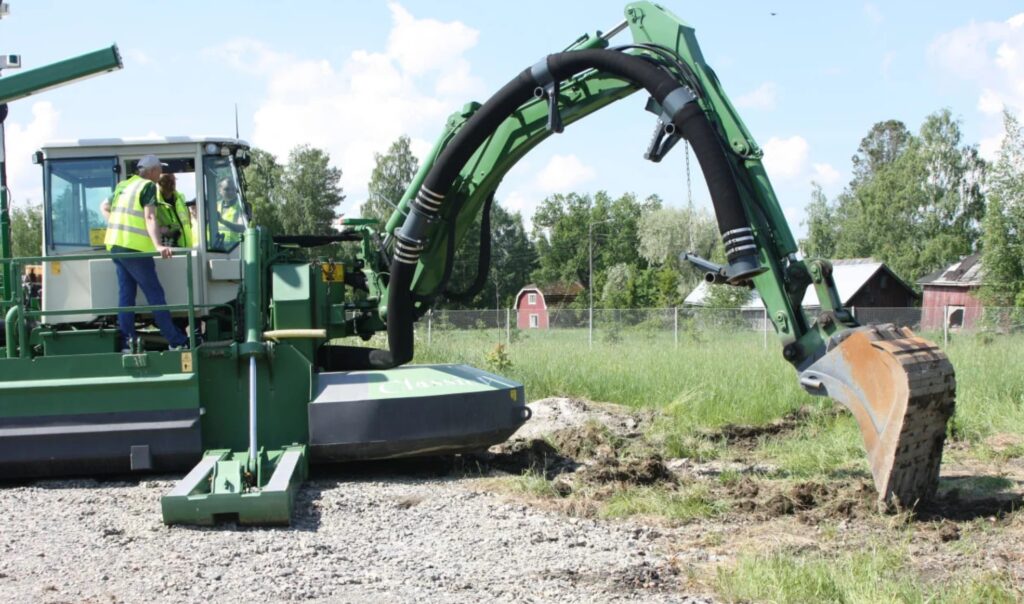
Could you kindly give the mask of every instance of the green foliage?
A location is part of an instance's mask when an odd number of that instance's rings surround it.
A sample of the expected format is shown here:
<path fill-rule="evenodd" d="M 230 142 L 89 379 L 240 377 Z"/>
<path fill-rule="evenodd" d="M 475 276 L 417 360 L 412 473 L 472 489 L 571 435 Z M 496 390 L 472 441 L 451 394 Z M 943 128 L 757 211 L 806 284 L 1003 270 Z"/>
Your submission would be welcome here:
<path fill-rule="evenodd" d="M 807 237 L 800 242 L 801 249 L 805 257 L 829 259 L 835 257 L 836 249 L 836 240 L 835 209 L 829 202 L 821 187 L 818 183 L 812 182 L 812 199 L 806 208 L 806 218 L 803 224 L 807 227 Z"/>
<path fill-rule="evenodd" d="M 1024 130 L 1014 116 L 1007 112 L 1003 114 L 1005 132 L 997 160 L 990 172 L 989 183 L 988 206 L 983 226 L 983 285 L 979 293 L 984 303 L 993 306 L 1024 306 Z"/>
<path fill-rule="evenodd" d="M 506 373 L 512 369 L 513 363 L 504 344 L 497 344 L 485 357 L 485 365 L 490 371 L 501 374 Z"/>
<path fill-rule="evenodd" d="M 281 188 L 283 202 L 278 213 L 283 232 L 290 234 L 329 234 L 335 232 L 334 222 L 337 218 L 337 207 L 345 198 L 340 183 L 342 169 L 331 167 L 329 154 L 323 150 L 301 145 L 292 150 L 282 176 Z"/>
<path fill-rule="evenodd" d="M 368 197 L 360 211 L 362 217 L 379 219 L 382 228 L 401 200 L 419 167 L 417 159 L 411 150 L 409 137 L 404 135 L 393 142 L 384 154 L 374 153 L 375 166 L 368 185 Z"/>
<path fill-rule="evenodd" d="M 753 290 L 743 287 L 739 287 L 723 284 L 713 284 L 708 286 L 708 293 L 705 299 L 705 307 L 712 309 L 736 309 L 741 308 L 751 300 Z"/>
<path fill-rule="evenodd" d="M 13 206 L 10 211 L 11 224 L 12 252 L 15 257 L 34 257 L 42 254 L 42 208 L 38 205 L 29 205 L 24 207 Z"/>
<path fill-rule="evenodd" d="M 243 173 L 245 181 L 245 199 L 252 206 L 253 218 L 254 223 L 265 228 L 271 235 L 282 233 L 280 212 L 282 203 L 281 194 L 281 185 L 284 169 L 277 161 L 276 157 L 268 152 L 254 147 L 251 151 L 251 160 L 249 165 L 243 169 Z"/>
<path fill-rule="evenodd" d="M 803 242 L 809 254 L 842 257 L 873 257 L 886 263 L 901 277 L 911 282 L 972 252 L 979 240 L 979 224 L 984 212 L 982 188 L 986 166 L 975 146 L 963 144 L 959 122 L 947 110 L 942 110 L 927 117 L 918 135 L 911 134 L 901 122 L 891 120 L 876 124 L 862 141 L 853 160 L 853 179 L 832 207 L 816 189 L 808 211 L 809 237 Z"/>
<path fill-rule="evenodd" d="M 715 517 L 726 510 L 725 502 L 715 499 L 706 485 L 696 484 L 682 487 L 678 489 L 665 487 L 635 487 L 617 491 L 601 506 L 600 514 L 605 517 L 618 518 L 636 516 L 655 516 L 679 522 Z"/>

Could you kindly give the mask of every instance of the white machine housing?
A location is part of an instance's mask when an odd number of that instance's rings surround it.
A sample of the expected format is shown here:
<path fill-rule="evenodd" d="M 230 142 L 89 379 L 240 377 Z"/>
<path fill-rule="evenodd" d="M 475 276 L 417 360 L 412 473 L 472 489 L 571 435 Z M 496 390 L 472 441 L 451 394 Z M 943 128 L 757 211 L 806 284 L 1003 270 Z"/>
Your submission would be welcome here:
<path fill-rule="evenodd" d="M 152 153 L 168 165 L 163 171 L 176 173 L 179 191 L 195 201 L 197 217 L 193 224 L 194 243 L 190 256 L 156 260 L 157 272 L 169 304 L 187 304 L 187 262 L 192 261 L 193 295 L 197 316 L 207 315 L 213 305 L 224 304 L 237 298 L 241 277 L 240 247 L 237 234 L 227 243 L 218 211 L 217 187 L 230 179 L 238 196 L 237 203 L 244 205 L 239 173 L 248 160 L 250 146 L 244 141 L 231 138 L 203 137 L 168 137 L 139 139 L 88 139 L 48 143 L 35 154 L 34 161 L 42 165 L 44 190 L 42 255 L 48 257 L 107 253 L 103 241 L 107 225 L 100 211 L 100 204 L 110 196 L 116 183 L 129 177 L 141 157 Z M 44 264 L 42 288 L 42 311 L 54 311 L 118 307 L 118 288 L 114 262 L 109 258 L 49 263 Z M 94 314 L 44 315 L 44 323 L 76 323 L 97 320 Z M 238 229 L 247 226 L 246 211 L 237 212 Z M 140 290 L 136 305 L 149 304 Z"/>

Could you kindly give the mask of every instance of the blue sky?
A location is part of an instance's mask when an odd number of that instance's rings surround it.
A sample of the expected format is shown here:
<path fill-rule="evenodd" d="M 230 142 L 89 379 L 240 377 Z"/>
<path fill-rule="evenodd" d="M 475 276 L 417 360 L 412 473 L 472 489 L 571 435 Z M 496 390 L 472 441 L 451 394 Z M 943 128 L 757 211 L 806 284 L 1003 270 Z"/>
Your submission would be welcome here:
<path fill-rule="evenodd" d="M 409 0 L 398 2 L 178 2 L 166 6 L 118 2 L 71 2 L 11 0 L 11 15 L 0 22 L 0 53 L 21 53 L 27 69 L 117 42 L 124 56 L 125 70 L 14 103 L 6 127 L 10 184 L 16 204 L 38 199 L 40 176 L 28 157 L 44 140 L 117 136 L 233 134 L 233 106 L 238 103 L 242 137 L 283 157 L 294 144 L 307 142 L 327 149 L 344 174 L 345 214 L 353 215 L 364 198 L 373 155 L 403 133 L 412 136 L 415 150 L 423 153 L 440 133 L 447 115 L 469 100 L 483 100 L 512 77 L 547 53 L 559 51 L 582 33 L 608 29 L 622 19 L 623 3 L 603 1 L 485 3 Z M 834 196 L 850 178 L 850 156 L 873 122 L 894 117 L 916 130 L 927 114 L 946 106 L 962 121 L 966 140 L 990 156 L 998 146 L 1003 106 L 1019 114 L 1024 103 L 1024 11 L 1019 2 L 777 2 L 666 2 L 664 6 L 695 27 L 705 56 L 766 154 L 766 166 L 793 229 L 799 234 L 812 178 Z M 645 99 L 636 94 L 547 140 L 506 177 L 498 199 L 528 216 L 544 196 L 565 191 L 658 194 L 671 205 L 687 202 L 682 146 L 657 166 L 641 159 L 655 120 L 642 110 Z M 702 181 L 694 177 L 694 202 L 710 207 Z"/>

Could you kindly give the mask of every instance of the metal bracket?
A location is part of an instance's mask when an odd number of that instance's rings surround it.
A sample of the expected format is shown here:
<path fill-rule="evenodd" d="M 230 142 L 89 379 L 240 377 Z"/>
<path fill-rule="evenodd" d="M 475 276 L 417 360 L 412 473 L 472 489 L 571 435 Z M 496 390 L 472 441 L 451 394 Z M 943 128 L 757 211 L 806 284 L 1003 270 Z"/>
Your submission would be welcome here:
<path fill-rule="evenodd" d="M 558 106 L 558 99 L 560 92 L 560 81 L 554 79 L 547 64 L 547 57 L 531 67 L 530 71 L 532 76 L 538 85 L 534 92 L 534 96 L 539 99 L 544 98 L 548 103 L 548 119 L 546 127 L 549 132 L 562 133 L 564 129 Z"/>
<path fill-rule="evenodd" d="M 644 156 L 644 158 L 656 163 L 660 162 L 681 138 L 674 123 L 675 116 L 689 103 L 695 101 L 696 97 L 687 87 L 681 86 L 666 96 L 663 102 L 659 104 L 653 97 L 649 97 L 646 107 L 647 111 L 659 115 L 656 127 Z"/>

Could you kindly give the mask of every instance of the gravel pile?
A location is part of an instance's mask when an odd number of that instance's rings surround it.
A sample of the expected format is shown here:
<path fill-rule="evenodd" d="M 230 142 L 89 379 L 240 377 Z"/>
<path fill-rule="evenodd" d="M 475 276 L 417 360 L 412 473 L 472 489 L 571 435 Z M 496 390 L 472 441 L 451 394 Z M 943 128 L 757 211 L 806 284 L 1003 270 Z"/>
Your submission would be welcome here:
<path fill-rule="evenodd" d="M 373 475 L 315 477 L 301 490 L 293 527 L 276 529 L 223 526 L 211 529 L 163 526 L 158 499 L 174 484 L 174 479 L 116 482 L 88 480 L 39 481 L 23 486 L 0 486 L 0 602 L 161 602 L 212 601 L 219 602 L 313 600 L 336 602 L 506 601 L 571 603 L 609 601 L 708 602 L 679 592 L 678 555 L 670 561 L 664 555 L 667 536 L 639 525 L 572 518 L 479 493 L 477 478 L 454 478 L 420 474 L 392 476 L 379 472 Z"/>

